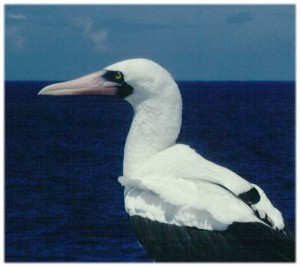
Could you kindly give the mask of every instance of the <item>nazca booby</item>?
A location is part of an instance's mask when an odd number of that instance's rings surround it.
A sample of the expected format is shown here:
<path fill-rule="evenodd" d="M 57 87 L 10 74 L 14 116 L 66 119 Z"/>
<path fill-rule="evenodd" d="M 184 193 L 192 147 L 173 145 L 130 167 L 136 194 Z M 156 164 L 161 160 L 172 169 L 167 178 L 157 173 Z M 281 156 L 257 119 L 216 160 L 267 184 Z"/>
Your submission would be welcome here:
<path fill-rule="evenodd" d="M 156 261 L 199 261 L 221 262 L 234 261 L 240 262 L 251 261 L 294 261 L 294 240 L 281 214 L 273 205 L 260 187 L 247 181 L 228 169 L 208 161 L 188 146 L 176 143 L 181 126 L 182 102 L 180 92 L 177 85 L 168 71 L 153 61 L 142 59 L 131 59 L 110 65 L 102 70 L 71 81 L 50 85 L 42 89 L 38 94 L 55 96 L 66 95 L 93 94 L 117 96 L 128 101 L 134 109 L 134 116 L 126 142 L 124 151 L 123 174 L 118 180 L 124 187 L 125 207 L 130 219 L 135 235 L 150 256 Z"/>

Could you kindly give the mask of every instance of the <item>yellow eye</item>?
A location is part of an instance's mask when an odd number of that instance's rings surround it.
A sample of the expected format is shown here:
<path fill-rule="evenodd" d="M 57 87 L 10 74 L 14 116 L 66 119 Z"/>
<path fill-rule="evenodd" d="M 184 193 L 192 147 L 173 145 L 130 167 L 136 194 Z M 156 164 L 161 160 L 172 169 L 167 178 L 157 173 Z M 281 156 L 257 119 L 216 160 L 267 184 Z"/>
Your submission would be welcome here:
<path fill-rule="evenodd" d="M 122 73 L 121 72 L 117 72 L 115 76 L 115 79 L 118 80 L 122 79 Z"/>

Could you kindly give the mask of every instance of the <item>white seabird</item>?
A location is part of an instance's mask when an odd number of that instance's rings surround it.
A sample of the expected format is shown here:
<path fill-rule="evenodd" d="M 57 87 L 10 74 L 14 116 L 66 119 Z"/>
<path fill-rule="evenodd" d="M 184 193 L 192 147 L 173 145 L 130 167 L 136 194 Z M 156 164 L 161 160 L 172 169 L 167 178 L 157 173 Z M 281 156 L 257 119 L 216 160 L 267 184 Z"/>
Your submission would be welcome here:
<path fill-rule="evenodd" d="M 134 116 L 124 150 L 123 175 L 118 179 L 125 188 L 125 207 L 130 219 L 134 233 L 149 255 L 156 261 L 228 262 L 264 261 L 271 262 L 295 260 L 294 240 L 280 212 L 274 207 L 261 188 L 247 181 L 228 169 L 208 161 L 188 146 L 176 143 L 181 126 L 182 102 L 179 89 L 172 77 L 164 68 L 150 60 L 142 59 L 131 59 L 114 64 L 102 70 L 75 80 L 51 85 L 42 89 L 38 94 L 45 95 L 69 95 L 86 94 L 115 95 L 128 101 L 134 109 Z"/>

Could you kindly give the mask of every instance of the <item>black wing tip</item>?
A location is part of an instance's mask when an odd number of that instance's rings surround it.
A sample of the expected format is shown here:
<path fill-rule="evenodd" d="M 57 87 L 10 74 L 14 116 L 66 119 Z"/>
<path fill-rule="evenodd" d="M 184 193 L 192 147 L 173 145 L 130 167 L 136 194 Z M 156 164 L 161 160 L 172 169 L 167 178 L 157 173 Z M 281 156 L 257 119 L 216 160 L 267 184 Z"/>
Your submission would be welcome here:
<path fill-rule="evenodd" d="M 249 191 L 239 194 L 238 197 L 244 202 L 249 205 L 252 205 L 258 203 L 260 201 L 260 197 L 259 193 L 256 188 L 252 187 Z"/>

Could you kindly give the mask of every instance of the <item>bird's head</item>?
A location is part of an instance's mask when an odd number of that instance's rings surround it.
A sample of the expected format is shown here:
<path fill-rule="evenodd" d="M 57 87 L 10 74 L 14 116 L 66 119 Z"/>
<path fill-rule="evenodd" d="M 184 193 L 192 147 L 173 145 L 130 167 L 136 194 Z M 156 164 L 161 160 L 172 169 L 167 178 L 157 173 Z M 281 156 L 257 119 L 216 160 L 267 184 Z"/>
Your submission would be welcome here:
<path fill-rule="evenodd" d="M 117 96 L 130 102 L 134 106 L 146 100 L 166 95 L 166 92 L 177 87 L 171 75 L 162 67 L 153 61 L 145 59 L 131 59 L 116 63 L 107 67 L 102 70 L 93 73 L 70 81 L 53 84 L 45 87 L 37 94 L 42 95 L 62 96 L 63 95 L 81 95 L 88 94 Z"/>

